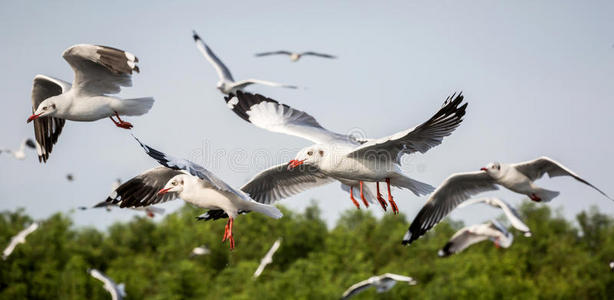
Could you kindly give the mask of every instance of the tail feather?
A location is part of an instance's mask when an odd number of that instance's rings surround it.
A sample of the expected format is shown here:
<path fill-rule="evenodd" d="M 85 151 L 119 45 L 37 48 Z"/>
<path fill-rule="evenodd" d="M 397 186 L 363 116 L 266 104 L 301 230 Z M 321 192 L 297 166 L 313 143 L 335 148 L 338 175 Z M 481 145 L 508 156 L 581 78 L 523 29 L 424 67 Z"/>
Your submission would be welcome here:
<path fill-rule="evenodd" d="M 553 191 L 544 189 L 540 189 L 536 194 L 541 200 L 540 202 L 549 202 L 560 194 L 561 193 L 557 191 Z"/>
<path fill-rule="evenodd" d="M 248 210 L 258 212 L 273 218 L 278 219 L 282 217 L 283 215 L 281 211 L 277 208 L 274 206 L 266 204 L 259 203 L 254 201 L 250 201 L 247 206 Z"/>
<path fill-rule="evenodd" d="M 436 189 L 429 184 L 418 181 L 402 175 L 395 177 L 391 178 L 391 185 L 398 187 L 404 188 L 408 189 L 418 196 L 425 195 L 432 193 Z"/>
<path fill-rule="evenodd" d="M 141 98 L 125 99 L 121 100 L 121 105 L 118 109 L 118 113 L 122 115 L 133 116 L 143 115 L 149 111 L 152 107 L 154 103 L 154 98 L 150 97 L 145 97 Z"/>

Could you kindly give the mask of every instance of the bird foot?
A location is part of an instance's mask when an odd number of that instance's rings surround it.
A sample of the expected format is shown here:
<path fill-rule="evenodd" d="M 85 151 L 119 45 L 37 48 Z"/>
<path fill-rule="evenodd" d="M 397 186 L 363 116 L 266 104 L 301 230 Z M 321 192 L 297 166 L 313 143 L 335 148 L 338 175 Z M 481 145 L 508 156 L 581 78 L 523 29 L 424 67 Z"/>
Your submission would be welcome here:
<path fill-rule="evenodd" d="M 534 193 L 529 196 L 531 200 L 532 200 L 536 202 L 540 202 L 543 200 L 535 194 Z"/>
<path fill-rule="evenodd" d="M 368 209 L 369 205 L 369 204 L 365 197 L 363 193 L 363 183 L 364 182 L 360 181 L 360 195 L 363 202 L 366 208 L 367 207 Z"/>
<path fill-rule="evenodd" d="M 392 210 L 394 214 L 398 214 L 399 212 L 399 211 L 398 207 L 393 199 L 394 198 L 390 195 L 389 194 L 389 198 L 388 200 L 390 203 Z"/>
<path fill-rule="evenodd" d="M 350 186 L 350 198 L 355 206 L 356 206 L 357 209 L 360 209 L 359 203 L 357 201 L 354 197 L 353 194 L 353 188 L 355 187 Z"/>
<path fill-rule="evenodd" d="M 385 200 L 381 194 L 382 193 L 378 193 L 377 195 L 377 199 L 380 204 L 381 205 L 383 210 L 386 211 L 387 211 L 387 205 L 388 205 L 385 201 Z"/>
<path fill-rule="evenodd" d="M 121 128 L 128 129 L 132 129 L 133 127 L 133 125 L 131 123 L 123 121 L 122 121 L 118 123 L 116 123 L 116 126 Z"/>

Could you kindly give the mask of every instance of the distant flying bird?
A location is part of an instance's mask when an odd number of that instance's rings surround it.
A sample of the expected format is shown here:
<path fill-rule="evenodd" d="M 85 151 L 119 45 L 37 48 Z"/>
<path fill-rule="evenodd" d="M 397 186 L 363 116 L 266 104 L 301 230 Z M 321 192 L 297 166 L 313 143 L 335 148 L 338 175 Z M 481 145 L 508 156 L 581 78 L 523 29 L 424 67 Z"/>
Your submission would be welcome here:
<path fill-rule="evenodd" d="M 462 251 L 468 247 L 479 242 L 489 239 L 498 247 L 508 248 L 513 243 L 513 235 L 509 232 L 499 223 L 493 220 L 482 224 L 468 226 L 455 233 L 450 240 L 437 254 L 441 257 L 445 257 Z"/>
<path fill-rule="evenodd" d="M 342 294 L 342 299 L 347 299 L 354 296 L 359 293 L 373 286 L 376 288 L 377 293 L 383 293 L 388 291 L 394 287 L 397 282 L 405 282 L 409 285 L 415 285 L 418 283 L 411 277 L 389 273 L 381 275 L 372 277 L 366 280 L 360 282 L 353 285 Z"/>
<path fill-rule="evenodd" d="M 513 227 L 522 232 L 523 232 L 526 237 L 530 237 L 531 233 L 529 228 L 521 219 L 519 214 L 515 208 L 505 201 L 498 198 L 492 197 L 481 198 L 471 199 L 464 202 L 459 205 L 458 208 L 466 207 L 467 206 L 478 203 L 483 203 L 495 208 L 498 208 L 502 210 Z"/>
<path fill-rule="evenodd" d="M 164 202 L 180 198 L 196 206 L 207 209 L 222 209 L 226 215 L 230 216 L 225 228 L 225 232 L 222 241 L 229 240 L 231 250 L 234 249 L 234 240 L 232 231 L 234 219 L 238 216 L 238 211 L 255 211 L 276 219 L 282 217 L 282 213 L 276 207 L 255 202 L 245 193 L 232 187 L 201 166 L 187 160 L 169 156 L 142 143 L 136 139 L 148 155 L 158 161 L 162 166 L 148 170 L 126 182 L 114 191 L 106 200 L 121 207 L 141 207 Z"/>
<path fill-rule="evenodd" d="M 430 119 L 419 125 L 384 138 L 359 140 L 354 137 L 329 131 L 320 125 L 311 115 L 260 95 L 238 91 L 236 96 L 226 97 L 227 104 L 238 116 L 256 126 L 270 131 L 292 135 L 307 139 L 316 144 L 300 150 L 293 160 L 286 164 L 274 166 L 260 173 L 245 185 L 245 190 L 258 202 L 268 203 L 297 194 L 307 189 L 329 183 L 337 180 L 349 186 L 348 190 L 353 193 L 356 187 L 364 194 L 364 182 L 376 182 L 376 198 L 384 210 L 387 205 L 380 192 L 379 182 L 387 182 L 388 200 L 394 214 L 399 211 L 390 191 L 390 186 L 409 189 L 416 195 L 426 195 L 435 189 L 430 185 L 410 178 L 403 174 L 400 166 L 402 154 L 423 153 L 438 145 L 458 127 L 462 121 L 467 104 L 461 104 L 464 98 L 461 94 L 448 97 L 444 104 Z"/>
<path fill-rule="evenodd" d="M 121 300 L 126 297 L 125 286 L 123 283 L 117 284 L 110 278 L 96 269 L 89 269 L 88 272 L 91 276 L 104 283 L 103 288 L 109 292 L 113 300 Z"/>
<path fill-rule="evenodd" d="M 74 181 L 74 175 L 70 173 L 66 175 L 66 179 L 70 182 Z"/>
<path fill-rule="evenodd" d="M 37 222 L 33 222 L 30 226 L 23 230 L 18 233 L 18 234 L 11 238 L 11 240 L 8 246 L 4 249 L 2 257 L 5 261 L 8 257 L 14 250 L 17 245 L 25 243 L 26 239 L 27 236 L 39 228 L 39 223 Z"/>
<path fill-rule="evenodd" d="M 281 244 L 282 239 L 281 238 L 277 239 L 269 250 L 261 260 L 260 264 L 257 269 L 253 275 L 254 279 L 260 276 L 264 269 L 267 265 L 272 263 L 273 261 L 272 259 L 274 254 L 279 248 Z"/>
<path fill-rule="evenodd" d="M 613 271 L 614 273 L 614 261 L 610 261 L 609 264 L 609 266 L 612 272 Z"/>
<path fill-rule="evenodd" d="M 205 255 L 210 254 L 210 249 L 205 246 L 205 245 L 201 245 L 203 246 L 196 247 L 193 249 L 190 255 L 190 257 Z"/>
<path fill-rule="evenodd" d="M 301 57 L 306 56 L 313 56 L 325 58 L 334 59 L 337 57 L 332 55 L 327 54 L 314 52 L 310 51 L 300 53 L 296 52 L 293 52 L 282 50 L 279 51 L 265 52 L 255 54 L 256 57 L 268 56 L 273 55 L 287 55 L 289 56 L 291 61 L 294 62 L 298 61 Z"/>
<path fill-rule="evenodd" d="M 16 159 L 20 160 L 24 160 L 26 157 L 26 147 L 32 149 L 36 149 L 36 145 L 34 141 L 32 139 L 28 138 L 29 139 L 24 139 L 20 145 L 19 149 L 15 150 L 5 149 L 4 150 L 0 149 L 0 153 L 4 152 L 10 154 Z"/>
<path fill-rule="evenodd" d="M 537 180 L 547 173 L 549 177 L 564 176 L 569 176 L 595 189 L 607 198 L 612 199 L 603 192 L 559 163 L 547 157 L 542 157 L 534 160 L 515 164 L 505 164 L 494 162 L 476 172 L 458 173 L 451 175 L 439 186 L 416 216 L 403 239 L 403 244 L 409 244 L 424 234 L 449 214 L 458 205 L 473 195 L 488 191 L 498 190 L 498 184 L 512 191 L 526 195 L 532 200 L 538 202 L 547 202 L 558 196 L 559 192 L 547 190 L 536 186 L 533 181 Z"/>
<path fill-rule="evenodd" d="M 197 47 L 200 51 L 215 69 L 220 80 L 217 84 L 217 88 L 224 94 L 233 94 L 251 84 L 261 84 L 276 87 L 280 87 L 296 89 L 298 87 L 291 85 L 286 85 L 274 82 L 255 79 L 250 79 L 238 81 L 234 80 L 228 68 L 223 63 L 204 42 L 194 30 L 193 33 L 193 37 Z"/>
<path fill-rule="evenodd" d="M 119 93 L 122 87 L 132 86 L 131 76 L 133 71 L 138 73 L 140 68 L 135 64 L 139 61 L 133 54 L 114 48 L 103 46 L 83 44 L 79 44 L 65 50 L 63 56 L 75 73 L 73 84 L 46 75 L 35 75 L 32 92 L 32 108 L 33 114 L 28 118 L 28 122 L 34 121 L 35 137 L 39 147 L 37 147 L 39 161 L 46 162 L 63 128 L 65 120 L 78 121 L 94 121 L 109 117 L 117 127 L 128 129 L 132 128 L 132 124 L 121 120 L 120 115 L 132 116 L 144 114 L 150 110 L 154 102 L 152 97 L 128 99 L 122 99 L 108 95 Z M 114 115 L 118 120 L 113 119 Z"/>

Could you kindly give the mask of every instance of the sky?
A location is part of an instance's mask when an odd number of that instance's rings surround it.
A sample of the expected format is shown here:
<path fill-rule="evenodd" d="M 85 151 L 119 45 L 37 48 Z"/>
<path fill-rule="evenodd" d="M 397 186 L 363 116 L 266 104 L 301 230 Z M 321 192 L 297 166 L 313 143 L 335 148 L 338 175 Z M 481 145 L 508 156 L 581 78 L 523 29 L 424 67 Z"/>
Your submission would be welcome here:
<path fill-rule="evenodd" d="M 614 88 L 614 3 L 610 1 L 512 1 L 320 1 L 261 1 L 1 1 L 0 10 L 2 117 L 0 121 L 0 148 L 16 148 L 24 138 L 33 137 L 33 126 L 25 121 L 31 113 L 30 89 L 35 74 L 44 74 L 71 81 L 74 73 L 60 55 L 69 46 L 81 43 L 108 45 L 134 53 L 139 57 L 141 73 L 133 76 L 133 87 L 123 89 L 120 98 L 153 96 L 156 100 L 153 109 L 145 116 L 124 118 L 135 126 L 132 132 L 115 127 L 109 119 L 88 123 L 68 121 L 46 165 L 40 164 L 32 151 L 24 162 L 0 154 L 0 210 L 14 210 L 21 206 L 35 219 L 104 201 L 115 178 L 126 180 L 158 164 L 137 145 L 130 133 L 158 150 L 202 164 L 230 184 L 238 188 L 261 170 L 275 164 L 287 162 L 310 141 L 260 129 L 240 119 L 225 105 L 222 94 L 215 88 L 218 76 L 194 45 L 190 32 L 195 29 L 238 79 L 257 78 L 302 86 L 297 90 L 256 86 L 248 89 L 312 114 L 326 128 L 341 133 L 351 133 L 378 138 L 416 126 L 434 114 L 448 95 L 461 90 L 469 104 L 463 124 L 440 145 L 426 152 L 403 157 L 403 169 L 409 177 L 437 186 L 452 173 L 477 170 L 491 161 L 518 162 L 546 156 L 556 159 L 610 195 L 614 195 L 611 173 L 613 168 Z M 561 191 L 561 195 L 548 204 L 569 218 L 595 204 L 604 213 L 614 214 L 614 203 L 588 187 L 570 178 L 546 178 L 536 182 L 544 188 Z M 343 211 L 355 207 L 336 182 L 278 202 L 299 212 L 314 200 L 318 202 L 328 223 L 333 225 Z M 127 221 L 139 212 L 92 210 L 71 212 L 76 225 L 104 228 L 116 221 Z M 286 56 L 254 58 L 254 52 L 285 50 L 324 52 L 339 56 L 334 60 L 306 57 L 293 64 Z M 404 190 L 392 190 L 401 211 L 412 219 L 427 199 Z M 452 212 L 451 216 L 472 224 L 498 216 L 499 212 L 488 207 L 476 206 Z M 526 200 L 520 195 L 505 191 L 483 194 L 498 196 L 516 205 Z M 163 205 L 169 212 L 184 204 L 178 200 Z M 372 205 L 369 209 L 377 216 L 383 215 L 380 208 Z M 65 180 L 66 173 L 74 174 L 74 182 Z"/>

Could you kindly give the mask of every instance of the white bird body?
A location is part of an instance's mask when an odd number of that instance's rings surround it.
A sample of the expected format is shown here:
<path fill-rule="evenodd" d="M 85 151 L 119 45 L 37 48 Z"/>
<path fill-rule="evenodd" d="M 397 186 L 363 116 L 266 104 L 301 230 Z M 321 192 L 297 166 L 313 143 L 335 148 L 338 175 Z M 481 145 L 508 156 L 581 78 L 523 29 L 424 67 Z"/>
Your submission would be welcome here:
<path fill-rule="evenodd" d="M 29 139 L 24 139 L 21 143 L 19 149 L 15 150 L 6 149 L 0 150 L 0 153 L 5 152 L 11 154 L 16 159 L 20 160 L 24 160 L 26 157 L 26 147 L 34 149 L 36 148 L 36 145 L 33 140 Z"/>
<path fill-rule="evenodd" d="M 126 297 L 125 286 L 123 283 L 117 284 L 110 278 L 101 272 L 95 269 L 91 269 L 87 271 L 91 276 L 97 279 L 103 283 L 103 288 L 109 292 L 112 300 L 121 300 Z"/>
<path fill-rule="evenodd" d="M 493 241 L 497 247 L 508 248 L 513 243 L 513 235 L 505 229 L 505 228 L 495 221 L 490 221 L 485 223 L 472 225 L 466 227 L 456 232 L 445 246 L 438 253 L 439 256 L 448 256 L 462 251 L 468 247 L 479 242 L 489 239 Z"/>
<path fill-rule="evenodd" d="M 524 233 L 525 236 L 529 237 L 531 234 L 529 227 L 520 219 L 520 216 L 516 210 L 508 203 L 498 198 L 492 197 L 481 198 L 471 199 L 464 202 L 458 206 L 458 208 L 465 207 L 474 204 L 478 203 L 482 203 L 492 206 L 490 207 L 498 208 L 502 210 L 512 226 L 518 230 Z"/>
<path fill-rule="evenodd" d="M 39 228 L 39 222 L 35 222 L 23 230 L 18 233 L 18 234 L 11 238 L 11 240 L 8 246 L 4 249 L 2 258 L 5 260 L 7 259 L 9 255 L 13 252 L 17 245 L 22 244 L 26 242 L 26 237 L 33 232 Z"/>
<path fill-rule="evenodd" d="M 205 255 L 210 253 L 210 251 L 207 247 L 203 245 L 204 246 L 195 247 L 192 251 L 190 256 L 196 256 Z"/>
<path fill-rule="evenodd" d="M 371 287 L 375 287 L 377 293 L 383 293 L 388 291 L 394 287 L 397 282 L 404 282 L 410 285 L 415 285 L 418 283 L 411 277 L 391 273 L 387 273 L 377 276 L 373 276 L 363 281 L 357 283 L 353 285 L 344 292 L 341 299 L 348 299 L 365 290 Z"/>
<path fill-rule="evenodd" d="M 274 253 L 278 250 L 281 244 L 282 239 L 281 238 L 277 239 L 269 250 L 261 260 L 260 264 L 257 269 L 253 275 L 254 279 L 260 276 L 264 270 L 267 265 L 272 263 L 273 261 L 273 257 Z"/>

